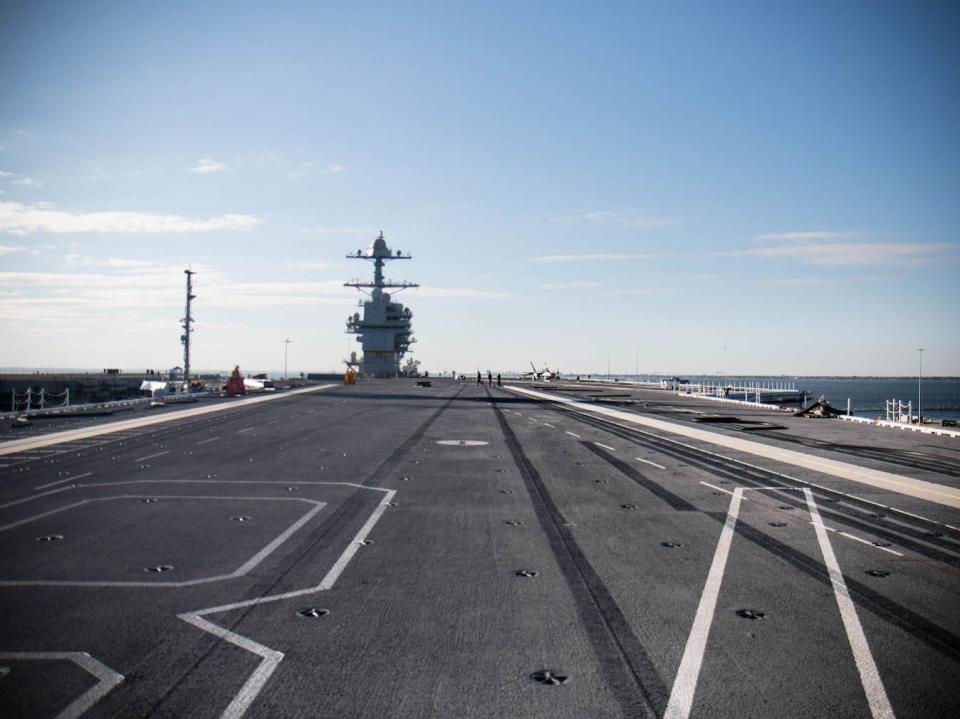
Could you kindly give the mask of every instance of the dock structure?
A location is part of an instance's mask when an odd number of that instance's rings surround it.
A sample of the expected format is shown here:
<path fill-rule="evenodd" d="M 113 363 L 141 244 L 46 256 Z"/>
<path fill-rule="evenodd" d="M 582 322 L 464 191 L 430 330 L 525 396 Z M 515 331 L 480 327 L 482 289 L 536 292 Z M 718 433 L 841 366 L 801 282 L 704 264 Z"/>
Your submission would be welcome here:
<path fill-rule="evenodd" d="M 348 259 L 370 260 L 374 265 L 373 281 L 354 280 L 344 284 L 348 287 L 353 287 L 368 294 L 369 299 L 359 302 L 364 314 L 355 313 L 347 318 L 346 333 L 357 335 L 357 341 L 362 343 L 363 355 L 358 365 L 361 375 L 378 378 L 391 378 L 400 376 L 400 366 L 402 358 L 416 340 L 412 334 L 412 311 L 393 299 L 385 290 L 390 289 L 398 291 L 419 286 L 413 283 L 392 281 L 384 278 L 384 267 L 386 262 L 397 260 L 409 260 L 413 256 L 404 254 L 398 249 L 395 253 L 388 247 L 382 231 L 365 251 L 357 250 L 355 255 L 347 255 Z"/>
<path fill-rule="evenodd" d="M 0 426 L 0 704 L 3 716 L 140 717 L 545 717 L 558 718 L 949 717 L 960 716 L 960 502 L 960 461 L 955 437 L 885 431 L 855 422 L 810 418 L 632 385 L 513 381 L 501 387 L 433 378 L 320 384 L 245 398 L 225 398 L 109 418 L 54 419 L 20 428 Z"/>

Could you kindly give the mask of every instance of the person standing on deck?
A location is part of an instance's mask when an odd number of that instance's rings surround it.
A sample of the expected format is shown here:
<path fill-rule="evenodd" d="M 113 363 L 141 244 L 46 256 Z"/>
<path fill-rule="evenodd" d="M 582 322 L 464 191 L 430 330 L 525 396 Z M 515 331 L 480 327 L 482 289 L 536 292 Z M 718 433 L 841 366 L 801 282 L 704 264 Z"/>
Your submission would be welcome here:
<path fill-rule="evenodd" d="M 490 370 L 488 370 L 488 385 L 491 386 L 492 386 L 492 374 Z"/>
<path fill-rule="evenodd" d="M 482 376 L 480 371 L 478 369 L 477 376 L 477 383 L 478 385 L 482 385 Z"/>
<path fill-rule="evenodd" d="M 497 384 L 498 386 L 502 386 L 501 375 L 502 374 L 498 373 L 497 378 Z"/>

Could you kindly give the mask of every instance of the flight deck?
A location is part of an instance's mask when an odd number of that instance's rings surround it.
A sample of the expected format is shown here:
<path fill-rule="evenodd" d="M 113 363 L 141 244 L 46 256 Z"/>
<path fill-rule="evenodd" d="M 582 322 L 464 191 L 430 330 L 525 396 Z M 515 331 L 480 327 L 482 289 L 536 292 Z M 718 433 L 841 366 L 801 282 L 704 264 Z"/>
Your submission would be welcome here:
<path fill-rule="evenodd" d="M 7 717 L 948 717 L 960 715 L 960 441 L 718 403 L 633 387 L 593 389 L 562 382 L 493 385 L 432 379 L 432 388 L 401 379 L 315 387 L 124 417 L 34 424 L 0 434 L 0 715 Z"/>

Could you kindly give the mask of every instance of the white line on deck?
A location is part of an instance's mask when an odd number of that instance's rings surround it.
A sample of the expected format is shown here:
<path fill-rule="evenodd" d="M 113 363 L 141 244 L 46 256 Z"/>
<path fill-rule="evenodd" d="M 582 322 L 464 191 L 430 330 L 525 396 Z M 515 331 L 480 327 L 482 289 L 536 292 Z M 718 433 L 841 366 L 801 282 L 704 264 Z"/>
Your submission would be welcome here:
<path fill-rule="evenodd" d="M 578 439 L 582 438 L 577 434 L 569 431 L 565 431 L 565 433 Z"/>
<path fill-rule="evenodd" d="M 881 547 L 868 540 L 862 538 L 849 533 L 843 530 L 840 530 L 823 525 L 826 530 L 873 547 L 900 557 L 905 556 L 901 553 L 886 547 Z M 815 524 L 811 520 L 810 524 Z"/>
<path fill-rule="evenodd" d="M 326 384 L 289 391 L 282 393 L 254 397 L 227 403 L 219 403 L 214 405 L 170 412 L 161 415 L 111 422 L 84 428 L 54 432 L 33 438 L 0 443 L 0 455 L 19 453 L 25 450 L 108 434 L 118 434 L 136 429 L 186 418 L 237 409 L 246 409 L 251 405 L 339 387 L 335 384 Z"/>
<path fill-rule="evenodd" d="M 251 426 L 237 431 L 238 434 L 246 432 L 255 429 L 255 426 Z"/>
<path fill-rule="evenodd" d="M 133 460 L 134 462 L 138 462 L 143 461 L 161 456 L 168 454 L 171 450 L 166 450 L 152 454 Z"/>
<path fill-rule="evenodd" d="M 734 493 L 733 491 L 727 490 L 704 481 L 700 481 L 700 485 L 701 484 L 710 488 L 714 490 L 719 491 L 725 493 L 729 495 L 733 495 Z M 742 497 L 742 501 L 746 501 L 749 499 L 746 496 Z"/>
<path fill-rule="evenodd" d="M 551 428 L 555 428 L 555 426 L 549 423 L 544 422 L 544 425 Z"/>
<path fill-rule="evenodd" d="M 739 511 L 743 488 L 738 487 L 734 491 L 725 521 L 693 623 L 671 693 L 667 709 L 664 714 L 664 719 L 686 719 L 690 713 L 712 621 Z"/>
<path fill-rule="evenodd" d="M 810 489 L 804 488 L 807 503 L 826 566 L 827 566 L 842 619 L 861 679 L 872 716 L 876 719 L 893 719 L 894 714 L 868 644 L 824 525 Z"/>
<path fill-rule="evenodd" d="M 666 470 L 666 467 L 646 459 L 639 457 L 635 457 L 636 460 L 647 464 L 655 467 L 662 470 Z"/>
<path fill-rule="evenodd" d="M 577 401 L 542 392 L 516 387 L 508 387 L 509 391 L 522 395 L 552 402 L 586 414 L 601 415 L 620 420 L 634 426 L 639 426 L 674 434 L 743 452 L 767 459 L 785 463 L 881 489 L 896 492 L 946 506 L 960 508 L 960 489 L 820 456 L 764 444 L 756 441 L 722 435 L 712 431 L 684 426 L 677 423 L 604 407 L 596 407 Z M 709 452 L 715 456 L 746 466 L 756 466 L 742 460 L 735 460 L 717 453 Z M 705 449 L 671 439 L 666 440 L 701 451 Z M 811 482 L 788 477 L 795 481 L 814 486 Z"/>
<path fill-rule="evenodd" d="M 87 472 L 85 473 L 69 477 L 49 483 L 41 485 L 34 487 L 35 490 L 39 490 L 47 488 L 61 484 L 67 482 L 73 481 L 84 478 L 88 476 L 92 475 L 92 472 Z"/>
<path fill-rule="evenodd" d="M 249 708 L 284 657 L 283 653 L 269 648 L 252 640 L 206 620 L 203 616 L 233 609 L 270 602 L 331 589 L 343 571 L 396 494 L 396 490 L 386 491 L 384 502 L 379 504 L 328 572 L 317 586 L 194 611 L 178 615 L 183 620 L 202 630 L 219 637 L 262 658 L 261 663 L 244 684 L 241 689 L 221 715 L 222 719 L 239 719 Z M 346 484 L 367 490 L 384 491 L 378 488 L 355 485 L 348 483 L 329 483 L 334 484 Z"/>
<path fill-rule="evenodd" d="M 220 439 L 220 437 L 214 437 L 196 442 L 196 445 L 202 445 L 211 442 L 216 441 Z"/>
<path fill-rule="evenodd" d="M 594 442 L 597 446 L 601 447 L 610 451 L 616 451 L 616 449 L 615 448 L 605 444 L 598 442 Z"/>
<path fill-rule="evenodd" d="M 91 687 L 66 707 L 57 715 L 57 719 L 75 719 L 81 716 L 116 686 L 124 680 L 123 676 L 100 662 L 85 652 L 10 652 L 0 654 L 0 660 L 22 661 L 27 660 L 70 660 L 96 678 L 98 682 Z"/>
<path fill-rule="evenodd" d="M 277 423 L 281 421 L 280 419 L 275 419 L 265 423 L 268 425 L 276 424 Z"/>

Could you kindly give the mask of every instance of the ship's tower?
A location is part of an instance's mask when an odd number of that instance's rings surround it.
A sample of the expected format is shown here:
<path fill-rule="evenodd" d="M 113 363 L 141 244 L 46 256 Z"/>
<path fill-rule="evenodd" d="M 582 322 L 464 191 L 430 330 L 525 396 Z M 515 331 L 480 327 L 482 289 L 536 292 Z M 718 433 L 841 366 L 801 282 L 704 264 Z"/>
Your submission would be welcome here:
<path fill-rule="evenodd" d="M 346 282 L 344 286 L 356 288 L 368 295 L 370 299 L 360 302 L 363 312 L 362 319 L 359 312 L 347 318 L 346 332 L 358 335 L 357 341 L 362 343 L 363 356 L 360 366 L 360 373 L 369 377 L 398 377 L 401 359 L 415 339 L 412 335 L 412 312 L 401 304 L 393 301 L 386 289 L 400 290 L 419 286 L 412 283 L 391 281 L 384 278 L 384 265 L 387 261 L 412 259 L 410 255 L 404 255 L 398 250 L 394 253 L 387 245 L 382 232 L 366 250 L 357 250 L 355 255 L 346 255 L 350 259 L 368 260 L 374 262 L 374 277 L 372 282 L 357 280 Z"/>

